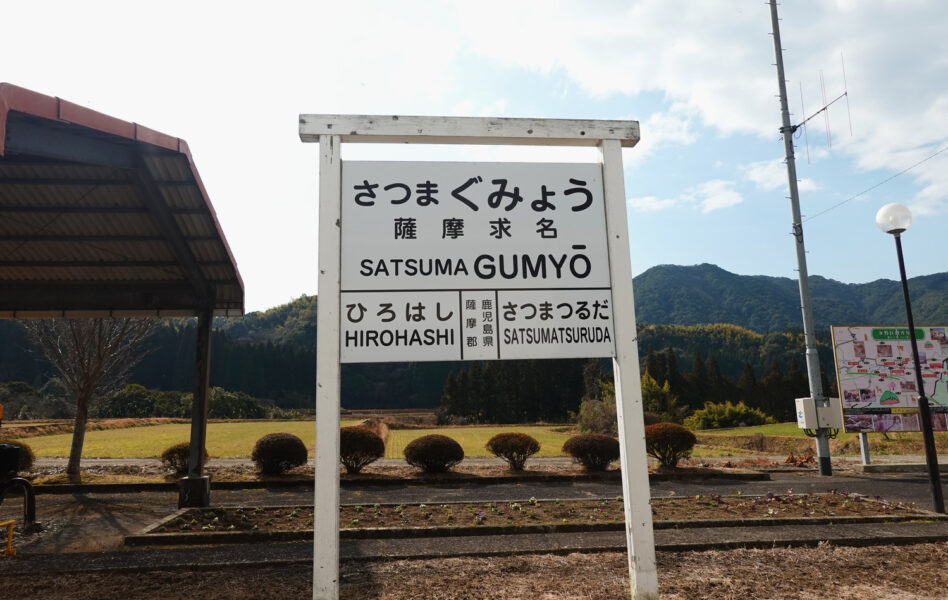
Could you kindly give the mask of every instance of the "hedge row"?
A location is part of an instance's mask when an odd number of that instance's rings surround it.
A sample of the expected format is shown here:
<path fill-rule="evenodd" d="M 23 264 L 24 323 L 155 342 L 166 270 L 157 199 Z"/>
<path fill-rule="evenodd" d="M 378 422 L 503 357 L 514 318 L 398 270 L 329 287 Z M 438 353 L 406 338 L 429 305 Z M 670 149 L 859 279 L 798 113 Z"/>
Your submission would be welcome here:
<path fill-rule="evenodd" d="M 287 433 L 274 433 L 263 436 L 255 443 L 251 456 L 260 473 L 267 475 L 280 474 L 306 463 L 308 450 L 298 436 Z M 464 459 L 464 450 L 458 442 L 444 435 L 434 434 L 416 438 L 405 447 L 404 454 L 407 463 L 427 473 L 440 473 L 451 469 Z M 696 442 L 694 434 L 682 426 L 672 423 L 659 423 L 645 427 L 647 453 L 659 460 L 664 468 L 674 468 L 680 459 L 689 456 Z M 359 425 L 340 429 L 340 461 L 350 474 L 358 473 L 365 467 L 384 455 L 385 445 L 381 437 L 371 430 Z M 593 471 L 604 471 L 620 457 L 620 447 L 617 438 L 602 434 L 584 434 L 571 437 L 564 444 L 561 450 L 587 469 Z M 539 452 L 540 444 L 536 439 L 524 433 L 511 432 L 494 435 L 486 444 L 486 449 L 495 456 L 505 460 L 512 471 L 522 471 L 528 458 Z M 188 471 L 189 446 L 186 442 L 169 447 L 160 457 L 165 466 L 179 475 Z"/>

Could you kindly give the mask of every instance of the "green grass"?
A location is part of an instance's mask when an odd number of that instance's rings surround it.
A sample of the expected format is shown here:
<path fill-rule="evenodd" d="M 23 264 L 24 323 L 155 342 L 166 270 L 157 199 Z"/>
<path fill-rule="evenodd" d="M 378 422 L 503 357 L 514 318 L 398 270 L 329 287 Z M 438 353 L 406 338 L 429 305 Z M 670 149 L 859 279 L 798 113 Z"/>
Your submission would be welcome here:
<path fill-rule="evenodd" d="M 386 445 L 386 458 L 402 458 L 405 446 L 413 440 L 425 435 L 434 434 L 445 435 L 457 441 L 462 447 L 466 457 L 487 457 L 492 456 L 485 448 L 487 441 L 497 433 L 512 432 L 524 433 L 536 438 L 542 448 L 536 457 L 553 457 L 564 456 L 561 450 L 562 445 L 572 435 L 553 431 L 559 426 L 527 425 L 509 425 L 507 426 L 475 426 L 404 430 L 391 430 Z"/>
<path fill-rule="evenodd" d="M 799 428 L 796 422 L 789 422 L 787 423 L 780 423 L 736 428 L 699 430 L 694 433 L 699 434 L 714 434 L 718 433 L 732 435 L 748 435 L 759 434 L 771 436 L 782 436 L 805 437 L 803 430 Z"/>
<path fill-rule="evenodd" d="M 807 437 L 803 429 L 799 428 L 796 422 L 788 422 L 786 423 L 781 423 L 739 428 L 719 429 L 701 430 L 694 432 L 699 435 L 712 434 L 721 434 L 730 436 L 741 435 L 749 435 L 760 434 L 766 436 L 773 436 L 796 437 L 802 438 Z M 846 433 L 841 430 L 836 438 L 840 443 L 844 443 L 848 442 L 858 444 L 858 434 L 854 433 Z"/>
<path fill-rule="evenodd" d="M 86 432 L 83 448 L 83 458 L 142 458 L 157 457 L 168 446 L 190 440 L 190 424 L 183 423 Z M 267 433 L 284 432 L 291 433 L 301 438 L 312 455 L 315 441 L 315 425 L 313 421 L 233 421 L 209 423 L 207 427 L 207 449 L 210 457 L 221 458 L 249 457 L 255 441 Z M 33 437 L 24 439 L 38 457 L 68 457 L 72 439 L 72 433 Z M 358 424 L 358 420 L 342 420 L 342 426 Z"/>

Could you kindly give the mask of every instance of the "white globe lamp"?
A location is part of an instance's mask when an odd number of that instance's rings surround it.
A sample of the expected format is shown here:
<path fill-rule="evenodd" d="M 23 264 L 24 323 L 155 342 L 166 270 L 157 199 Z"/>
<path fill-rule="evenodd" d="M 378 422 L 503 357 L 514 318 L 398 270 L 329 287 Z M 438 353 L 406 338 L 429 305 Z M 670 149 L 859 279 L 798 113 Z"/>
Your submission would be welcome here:
<path fill-rule="evenodd" d="M 884 232 L 897 235 L 911 227 L 912 217 L 910 210 L 902 204 L 896 203 L 890 203 L 879 209 L 875 217 L 877 226 Z"/>

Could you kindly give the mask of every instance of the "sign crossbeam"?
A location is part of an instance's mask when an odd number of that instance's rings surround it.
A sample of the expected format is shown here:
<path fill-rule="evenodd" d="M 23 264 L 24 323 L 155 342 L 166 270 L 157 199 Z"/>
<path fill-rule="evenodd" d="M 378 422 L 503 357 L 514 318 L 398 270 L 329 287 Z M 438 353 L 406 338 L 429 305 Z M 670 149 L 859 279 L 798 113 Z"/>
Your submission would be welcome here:
<path fill-rule="evenodd" d="M 339 136 L 341 141 L 349 143 L 409 143 L 487 145 L 528 145 L 596 147 L 604 140 L 618 140 L 623 147 L 634 147 L 640 139 L 638 121 L 510 118 L 442 117 L 380 115 L 324 115 L 302 114 L 299 121 L 299 134 L 302 142 L 318 142 L 321 135 Z"/>
<path fill-rule="evenodd" d="M 642 600 L 659 597 L 649 492 L 621 149 L 639 142 L 638 122 L 624 121 L 325 115 L 300 115 L 300 140 L 320 143 L 319 184 L 319 313 L 317 383 L 317 437 L 313 600 L 337 600 L 339 591 L 338 553 L 340 363 L 398 360 L 444 360 L 444 349 L 456 348 L 456 360 L 500 360 L 511 358 L 613 357 L 632 598 Z M 602 164 L 541 165 L 537 163 L 341 163 L 339 146 L 345 142 L 449 143 L 454 144 L 599 146 Z"/>

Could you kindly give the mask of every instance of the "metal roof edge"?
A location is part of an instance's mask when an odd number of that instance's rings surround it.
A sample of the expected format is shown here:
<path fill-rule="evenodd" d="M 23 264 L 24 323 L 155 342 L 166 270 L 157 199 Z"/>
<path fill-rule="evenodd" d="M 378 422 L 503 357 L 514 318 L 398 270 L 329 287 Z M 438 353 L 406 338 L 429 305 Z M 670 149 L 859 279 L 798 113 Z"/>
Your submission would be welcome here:
<path fill-rule="evenodd" d="M 10 112 L 14 111 L 50 120 L 73 124 L 181 154 L 187 158 L 190 170 L 203 199 L 206 208 L 232 265 L 242 296 L 245 289 L 235 258 L 223 231 L 186 141 L 157 131 L 133 122 L 128 122 L 56 97 L 46 95 L 6 82 L 0 82 L 0 157 L 4 156 L 7 120 Z"/>

